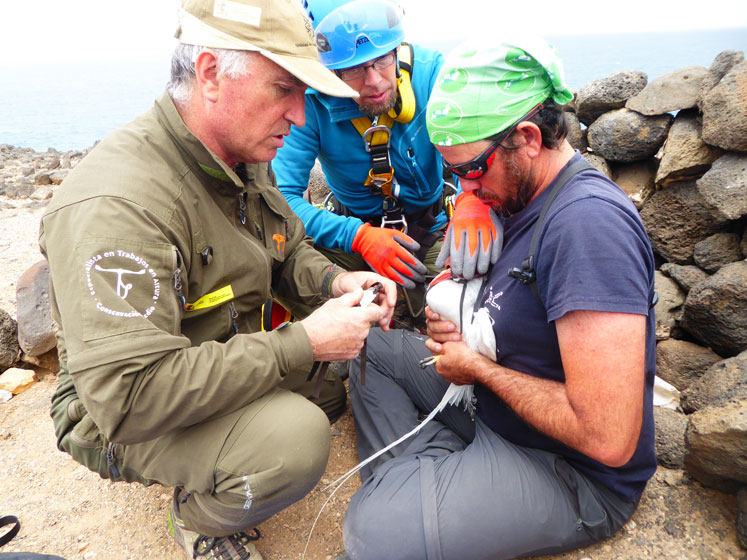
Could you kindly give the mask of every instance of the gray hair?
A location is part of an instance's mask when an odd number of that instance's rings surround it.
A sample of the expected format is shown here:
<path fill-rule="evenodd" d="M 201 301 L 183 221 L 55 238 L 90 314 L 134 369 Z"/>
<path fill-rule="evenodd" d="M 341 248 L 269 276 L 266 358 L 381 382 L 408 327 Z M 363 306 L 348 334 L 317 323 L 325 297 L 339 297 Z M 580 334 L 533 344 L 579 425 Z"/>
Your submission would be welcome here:
<path fill-rule="evenodd" d="M 175 49 L 171 61 L 171 76 L 166 88 L 169 95 L 177 104 L 186 102 L 192 97 L 195 79 L 195 61 L 200 53 L 205 47 L 179 43 Z M 226 75 L 230 78 L 237 78 L 247 75 L 249 71 L 247 66 L 255 54 L 249 51 L 241 50 L 210 48 L 211 52 L 215 53 L 217 59 L 218 77 Z"/>

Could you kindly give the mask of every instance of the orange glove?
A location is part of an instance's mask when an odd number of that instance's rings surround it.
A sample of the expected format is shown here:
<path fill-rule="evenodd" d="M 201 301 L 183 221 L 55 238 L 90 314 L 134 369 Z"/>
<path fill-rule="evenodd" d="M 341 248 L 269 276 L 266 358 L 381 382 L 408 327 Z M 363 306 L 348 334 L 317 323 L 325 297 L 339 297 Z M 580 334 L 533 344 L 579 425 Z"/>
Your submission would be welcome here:
<path fill-rule="evenodd" d="M 497 261 L 501 251 L 503 240 L 503 227 L 501 222 L 488 205 L 480 201 L 474 194 L 463 192 L 456 198 L 454 214 L 449 224 L 443 244 L 435 264 L 439 268 L 443 268 L 450 257 L 452 276 L 468 280 L 487 273 L 489 266 Z"/>
<path fill-rule="evenodd" d="M 414 288 L 416 282 L 423 282 L 427 268 L 412 254 L 421 247 L 415 240 L 400 231 L 388 228 L 373 227 L 365 222 L 357 231 L 352 244 L 352 250 L 361 254 L 371 268 L 380 274 L 409 289 Z"/>

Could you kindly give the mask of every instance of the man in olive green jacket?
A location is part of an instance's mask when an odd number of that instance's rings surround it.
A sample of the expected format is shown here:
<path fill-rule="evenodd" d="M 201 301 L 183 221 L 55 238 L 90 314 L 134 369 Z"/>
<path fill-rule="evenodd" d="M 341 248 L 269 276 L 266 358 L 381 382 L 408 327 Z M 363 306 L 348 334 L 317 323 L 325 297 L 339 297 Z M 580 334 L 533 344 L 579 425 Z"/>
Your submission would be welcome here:
<path fill-rule="evenodd" d="M 316 398 L 308 378 L 315 362 L 350 359 L 358 354 L 373 322 L 387 329 L 396 297 L 395 284 L 370 272 L 343 272 L 318 253 L 278 189 L 269 163 L 292 125 L 304 125 L 304 92 L 307 85 L 341 97 L 355 94 L 319 63 L 307 21 L 292 1 L 184 0 L 169 86 L 151 110 L 105 138 L 68 176 L 43 216 L 39 243 L 50 264 L 52 314 L 59 327 L 60 384 L 51 409 L 60 448 L 105 478 L 161 484 L 176 488 L 171 514 L 172 532 L 190 556 L 203 552 L 215 558 L 259 557 L 246 531 L 306 495 L 322 476 L 329 454 L 329 423 L 345 409 L 345 391 L 339 378 L 330 374 Z M 271 331 L 262 329 L 262 307 L 271 297 L 319 308 L 303 320 Z M 364 289 L 379 281 L 385 287 L 372 306 L 358 307 Z"/>

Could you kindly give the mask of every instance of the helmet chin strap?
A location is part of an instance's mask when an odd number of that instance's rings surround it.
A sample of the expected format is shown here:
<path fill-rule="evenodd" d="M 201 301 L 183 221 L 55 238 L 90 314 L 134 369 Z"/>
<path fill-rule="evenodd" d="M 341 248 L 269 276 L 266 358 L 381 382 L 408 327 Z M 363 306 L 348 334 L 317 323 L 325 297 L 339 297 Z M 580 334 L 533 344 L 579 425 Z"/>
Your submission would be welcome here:
<path fill-rule="evenodd" d="M 397 122 L 408 123 L 413 119 L 415 113 L 416 103 L 414 92 L 412 87 L 411 78 L 413 67 L 413 53 L 412 46 L 407 43 L 403 43 L 397 52 L 396 72 L 398 91 L 398 96 L 394 106 L 387 114 Z"/>

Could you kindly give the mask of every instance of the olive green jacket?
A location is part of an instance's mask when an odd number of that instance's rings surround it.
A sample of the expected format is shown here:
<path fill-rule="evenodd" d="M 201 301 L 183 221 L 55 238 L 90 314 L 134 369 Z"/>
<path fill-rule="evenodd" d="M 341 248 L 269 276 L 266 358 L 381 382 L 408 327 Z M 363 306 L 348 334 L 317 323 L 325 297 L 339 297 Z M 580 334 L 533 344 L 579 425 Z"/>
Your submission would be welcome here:
<path fill-rule="evenodd" d="M 119 443 L 136 443 L 237 410 L 280 384 L 288 375 L 306 375 L 313 364 L 311 344 L 302 325 L 296 323 L 272 332 L 261 331 L 261 308 L 272 292 L 285 300 L 315 306 L 323 302 L 323 288 L 332 282 L 331 263 L 315 251 L 300 222 L 277 189 L 271 167 L 267 163 L 245 166 L 244 181 L 206 148 L 186 127 L 169 96 L 164 93 L 150 111 L 103 139 L 65 179 L 41 220 L 40 246 L 50 265 L 52 315 L 59 328 L 58 341 L 61 363 L 70 372 L 81 402 L 107 440 Z"/>

